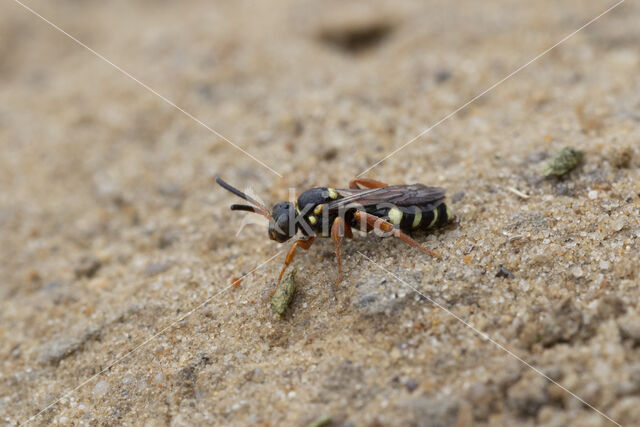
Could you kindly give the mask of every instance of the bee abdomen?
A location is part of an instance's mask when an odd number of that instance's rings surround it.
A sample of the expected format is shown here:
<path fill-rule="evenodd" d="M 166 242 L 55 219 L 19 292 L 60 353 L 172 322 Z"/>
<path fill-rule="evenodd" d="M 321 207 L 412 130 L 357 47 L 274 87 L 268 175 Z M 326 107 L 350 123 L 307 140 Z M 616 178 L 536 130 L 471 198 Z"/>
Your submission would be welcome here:
<path fill-rule="evenodd" d="M 397 208 L 390 209 L 387 216 L 393 224 L 403 230 L 408 231 L 419 229 L 428 229 L 445 225 L 452 219 L 452 215 L 448 207 L 442 202 L 438 207 L 427 209 L 423 209 L 418 206 L 415 206 L 401 209 Z"/>
<path fill-rule="evenodd" d="M 436 208 L 430 211 L 428 217 L 421 226 L 423 229 L 437 227 L 445 225 L 451 220 L 451 215 L 450 211 L 447 206 L 443 203 Z"/>

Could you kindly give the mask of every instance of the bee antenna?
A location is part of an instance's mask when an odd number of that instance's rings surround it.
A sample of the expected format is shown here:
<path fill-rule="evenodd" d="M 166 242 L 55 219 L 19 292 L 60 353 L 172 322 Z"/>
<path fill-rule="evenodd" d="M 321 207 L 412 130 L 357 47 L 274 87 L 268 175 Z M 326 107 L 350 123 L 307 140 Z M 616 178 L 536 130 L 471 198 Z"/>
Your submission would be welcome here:
<path fill-rule="evenodd" d="M 228 191 L 252 204 L 253 206 L 235 204 L 231 206 L 231 210 L 235 210 L 246 211 L 260 214 L 266 217 L 271 220 L 272 218 L 270 211 L 262 204 L 257 201 L 224 181 L 220 177 L 216 177 L 215 181 L 221 186 Z"/>
<path fill-rule="evenodd" d="M 256 213 L 262 213 L 255 207 L 247 205 L 234 204 L 229 207 L 233 211 L 244 211 Z"/>

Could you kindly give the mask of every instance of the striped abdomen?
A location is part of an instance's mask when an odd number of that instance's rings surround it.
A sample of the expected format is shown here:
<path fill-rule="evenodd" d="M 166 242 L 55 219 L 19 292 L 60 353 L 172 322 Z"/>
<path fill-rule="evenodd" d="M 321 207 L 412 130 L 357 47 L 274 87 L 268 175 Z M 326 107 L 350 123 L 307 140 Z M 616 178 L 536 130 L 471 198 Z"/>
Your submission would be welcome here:
<path fill-rule="evenodd" d="M 404 206 L 380 209 L 369 213 L 373 214 L 388 221 L 398 228 L 404 231 L 408 231 L 420 229 L 426 229 L 446 225 L 452 218 L 452 214 L 444 202 L 436 206 L 430 205 L 421 207 L 419 206 Z"/>

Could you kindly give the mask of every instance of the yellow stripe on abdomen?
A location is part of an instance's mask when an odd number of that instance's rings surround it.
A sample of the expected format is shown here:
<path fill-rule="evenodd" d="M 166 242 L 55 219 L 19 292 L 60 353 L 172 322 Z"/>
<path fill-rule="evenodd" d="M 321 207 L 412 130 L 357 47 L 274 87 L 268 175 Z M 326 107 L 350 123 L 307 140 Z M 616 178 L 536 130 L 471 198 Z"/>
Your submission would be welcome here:
<path fill-rule="evenodd" d="M 438 210 L 437 208 L 432 210 L 433 214 L 433 218 L 428 227 L 429 228 L 433 227 L 436 223 L 438 218 Z"/>
<path fill-rule="evenodd" d="M 401 222 L 403 215 L 402 211 L 399 209 L 395 207 L 394 207 L 389 210 L 388 214 L 389 220 L 394 226 L 399 226 Z"/>
<path fill-rule="evenodd" d="M 420 208 L 416 206 L 415 208 L 414 206 L 414 219 L 412 224 L 412 228 L 416 228 L 419 226 L 422 219 L 422 212 Z"/>

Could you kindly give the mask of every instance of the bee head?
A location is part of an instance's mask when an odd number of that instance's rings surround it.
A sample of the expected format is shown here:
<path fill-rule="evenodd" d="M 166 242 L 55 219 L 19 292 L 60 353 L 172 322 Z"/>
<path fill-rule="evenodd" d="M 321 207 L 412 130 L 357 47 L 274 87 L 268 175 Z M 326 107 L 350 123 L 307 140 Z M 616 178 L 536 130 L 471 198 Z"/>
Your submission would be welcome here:
<path fill-rule="evenodd" d="M 269 223 L 269 238 L 281 243 L 286 241 L 294 237 L 298 230 L 298 225 L 295 219 L 296 213 L 295 206 L 289 202 L 279 202 L 274 205 L 272 211 L 272 219 Z"/>
<path fill-rule="evenodd" d="M 250 205 L 238 204 L 231 205 L 231 210 L 238 211 L 245 211 L 259 214 L 265 217 L 269 220 L 269 228 L 268 230 L 269 238 L 281 243 L 286 241 L 294 237 L 298 230 L 298 225 L 296 219 L 296 209 L 292 202 L 282 202 L 276 203 L 270 211 L 261 203 L 225 182 L 217 176 L 216 182 L 228 191 L 250 203 Z"/>

